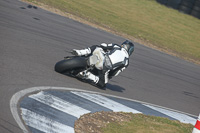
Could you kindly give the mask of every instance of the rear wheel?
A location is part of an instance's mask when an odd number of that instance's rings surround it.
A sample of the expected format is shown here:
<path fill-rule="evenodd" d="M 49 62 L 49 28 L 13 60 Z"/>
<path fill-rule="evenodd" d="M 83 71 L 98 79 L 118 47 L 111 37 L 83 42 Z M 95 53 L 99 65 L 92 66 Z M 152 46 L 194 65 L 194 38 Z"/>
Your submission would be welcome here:
<path fill-rule="evenodd" d="M 87 62 L 86 58 L 82 57 L 68 57 L 65 59 L 60 61 L 55 64 L 55 71 L 59 73 L 65 73 L 73 70 L 82 69 L 86 67 L 87 66 Z"/>

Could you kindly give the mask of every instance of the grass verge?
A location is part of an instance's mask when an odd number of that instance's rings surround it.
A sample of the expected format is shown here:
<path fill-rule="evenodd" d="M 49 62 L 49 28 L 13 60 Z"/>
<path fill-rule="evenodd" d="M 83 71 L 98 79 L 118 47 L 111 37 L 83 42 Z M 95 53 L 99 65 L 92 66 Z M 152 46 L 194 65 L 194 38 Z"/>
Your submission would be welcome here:
<path fill-rule="evenodd" d="M 191 133 L 193 128 L 194 127 L 190 124 L 185 124 L 181 123 L 178 121 L 173 121 L 166 118 L 151 116 L 149 116 L 141 114 L 130 114 L 132 118 L 132 120 L 128 122 L 120 123 L 110 123 L 103 129 L 103 133 L 147 133 L 145 132 L 152 133 Z"/>
<path fill-rule="evenodd" d="M 100 0 L 102 1 L 96 0 L 83 0 L 79 1 L 59 0 L 23 0 L 30 2 L 40 5 L 43 3 L 43 5 L 47 5 L 52 8 L 58 9 L 60 11 L 64 13 L 69 13 L 82 18 L 88 21 L 110 30 L 120 35 L 140 43 L 149 45 L 155 48 L 168 53 L 194 62 L 200 64 L 200 20 L 191 16 L 181 13 L 176 10 L 171 9 L 159 4 L 154 0 Z"/>
<path fill-rule="evenodd" d="M 152 116 L 142 114 L 138 114 L 119 112 L 108 112 L 102 111 L 100 112 L 90 113 L 82 115 L 75 123 L 75 133 L 93 133 L 91 132 L 98 133 L 191 133 L 193 129 L 193 125 L 189 124 L 180 123 L 179 121 L 171 120 L 167 118 Z"/>

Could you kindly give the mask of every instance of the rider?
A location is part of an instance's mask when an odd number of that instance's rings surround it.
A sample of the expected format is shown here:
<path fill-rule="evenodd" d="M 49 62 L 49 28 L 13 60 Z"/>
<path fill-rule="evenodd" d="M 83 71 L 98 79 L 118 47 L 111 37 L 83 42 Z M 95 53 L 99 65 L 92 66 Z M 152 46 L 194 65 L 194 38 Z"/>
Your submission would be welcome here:
<path fill-rule="evenodd" d="M 106 62 L 105 60 L 103 64 L 102 70 L 99 70 L 99 74 L 97 75 L 95 75 L 89 71 L 84 71 L 79 73 L 78 76 L 83 77 L 86 79 L 84 80 L 90 81 L 94 84 L 101 88 L 104 88 L 109 79 L 110 79 L 114 76 L 116 76 L 126 68 L 129 64 L 129 58 L 132 53 L 133 53 L 134 49 L 134 44 L 130 41 L 127 40 L 121 44 L 121 46 L 117 44 L 109 44 L 103 43 L 100 45 L 94 45 L 85 49 L 79 50 L 73 49 L 72 54 L 76 55 L 77 56 L 87 56 L 93 53 L 95 50 L 96 49 L 100 48 L 103 52 L 105 57 Z"/>

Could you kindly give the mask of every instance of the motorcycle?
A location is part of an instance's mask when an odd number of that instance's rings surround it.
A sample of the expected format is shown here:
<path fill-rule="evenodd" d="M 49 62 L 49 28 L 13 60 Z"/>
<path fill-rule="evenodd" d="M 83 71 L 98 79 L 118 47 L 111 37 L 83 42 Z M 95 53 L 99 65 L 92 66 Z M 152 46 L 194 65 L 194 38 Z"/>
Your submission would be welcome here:
<path fill-rule="evenodd" d="M 89 71 L 95 75 L 98 75 L 98 72 L 102 70 L 105 65 L 107 68 L 111 68 L 112 66 L 110 60 L 107 55 L 106 51 L 99 47 L 94 50 L 93 53 L 87 56 L 70 56 L 64 57 L 64 60 L 62 60 L 56 63 L 55 66 L 55 71 L 59 73 L 73 77 L 78 79 L 84 82 L 87 82 L 92 84 L 96 86 L 96 85 L 91 83 L 92 82 L 88 82 L 84 76 L 79 74 L 81 72 L 85 72 Z"/>

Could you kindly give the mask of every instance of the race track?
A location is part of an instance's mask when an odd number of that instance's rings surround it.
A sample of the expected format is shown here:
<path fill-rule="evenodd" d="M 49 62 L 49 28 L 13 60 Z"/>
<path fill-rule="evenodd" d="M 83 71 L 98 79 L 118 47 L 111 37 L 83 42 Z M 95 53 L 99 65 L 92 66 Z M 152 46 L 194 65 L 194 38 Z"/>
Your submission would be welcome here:
<path fill-rule="evenodd" d="M 65 56 L 70 54 L 65 52 L 65 50 L 69 51 L 74 48 L 79 49 L 104 42 L 107 43 L 120 43 L 124 41 L 124 38 L 117 36 L 75 21 L 55 14 L 16 0 L 0 0 L 0 7 L 0 76 L 0 132 L 5 133 L 21 133 L 21 129 L 19 128 L 12 115 L 10 109 L 10 100 L 13 95 L 21 90 L 32 87 L 43 86 L 49 86 L 75 88 L 109 94 L 146 102 L 185 112 L 197 116 L 200 112 L 200 66 L 188 62 L 178 58 L 174 57 L 139 44 L 136 44 L 135 53 L 131 58 L 129 67 L 122 73 L 119 76 L 112 79 L 107 86 L 106 90 L 101 90 L 88 84 L 84 83 L 72 78 L 59 74 L 54 71 L 54 64 Z"/>

